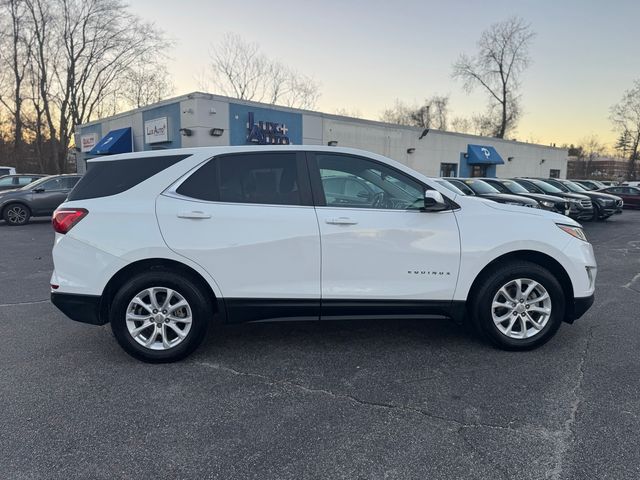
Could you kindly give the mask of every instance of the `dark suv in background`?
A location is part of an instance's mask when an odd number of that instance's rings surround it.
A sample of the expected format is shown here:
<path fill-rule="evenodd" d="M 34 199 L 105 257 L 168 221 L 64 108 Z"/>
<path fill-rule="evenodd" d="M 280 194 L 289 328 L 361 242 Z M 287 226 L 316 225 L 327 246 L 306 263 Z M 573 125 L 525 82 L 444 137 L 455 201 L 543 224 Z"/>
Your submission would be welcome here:
<path fill-rule="evenodd" d="M 477 178 L 447 178 L 445 179 L 468 195 L 475 195 L 495 202 L 522 206 L 534 208 L 539 208 L 538 201 L 528 198 L 502 193 L 486 182 Z"/>
<path fill-rule="evenodd" d="M 569 217 L 579 220 L 590 220 L 593 216 L 593 206 L 589 197 L 585 195 L 571 193 L 567 193 L 556 187 L 539 179 L 523 178 L 515 178 L 514 180 L 532 193 L 540 193 L 563 198 L 570 203 Z"/>
<path fill-rule="evenodd" d="M 0 214 L 8 225 L 14 226 L 27 224 L 32 216 L 50 216 L 58 206 L 65 201 L 69 193 L 82 176 L 76 175 L 55 175 L 42 178 L 19 189 L 0 192 Z"/>
<path fill-rule="evenodd" d="M 570 204 L 566 199 L 559 197 L 545 194 L 529 192 L 525 187 L 513 180 L 496 178 L 482 178 L 482 180 L 488 183 L 502 193 L 516 195 L 529 198 L 538 201 L 540 208 L 557 213 L 568 215 L 570 211 Z"/>
<path fill-rule="evenodd" d="M 585 195 L 591 199 L 593 206 L 593 220 L 605 220 L 614 214 L 622 212 L 623 203 L 621 198 L 610 194 L 600 192 L 596 192 L 588 190 L 581 185 L 569 180 L 551 178 L 543 180 L 566 193 L 575 193 Z"/>

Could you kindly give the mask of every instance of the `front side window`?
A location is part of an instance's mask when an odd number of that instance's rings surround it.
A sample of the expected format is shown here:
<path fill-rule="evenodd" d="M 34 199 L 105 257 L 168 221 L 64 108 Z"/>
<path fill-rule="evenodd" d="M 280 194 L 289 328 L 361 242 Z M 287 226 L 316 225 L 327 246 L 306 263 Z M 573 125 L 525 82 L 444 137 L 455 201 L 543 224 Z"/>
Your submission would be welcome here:
<path fill-rule="evenodd" d="M 38 185 L 38 188 L 47 191 L 58 191 L 66 189 L 66 179 L 61 177 L 49 180 Z"/>
<path fill-rule="evenodd" d="M 346 155 L 317 153 L 315 157 L 320 174 L 326 206 L 335 207 L 367 208 L 401 210 L 418 210 L 424 206 L 424 189 L 422 185 L 410 177 L 376 162 L 361 158 Z"/>
<path fill-rule="evenodd" d="M 11 177 L 7 177 L 5 178 L 0 178 L 0 186 L 9 186 L 13 184 L 13 178 Z"/>

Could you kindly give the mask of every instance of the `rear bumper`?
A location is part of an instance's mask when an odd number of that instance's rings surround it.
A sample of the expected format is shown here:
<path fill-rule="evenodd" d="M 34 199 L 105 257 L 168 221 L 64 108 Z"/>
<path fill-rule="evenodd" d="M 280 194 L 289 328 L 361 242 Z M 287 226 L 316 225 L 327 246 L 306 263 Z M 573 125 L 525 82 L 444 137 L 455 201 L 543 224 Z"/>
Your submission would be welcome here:
<path fill-rule="evenodd" d="M 582 317 L 586 311 L 594 304 L 595 295 L 593 294 L 586 297 L 580 297 L 574 298 L 573 304 L 569 306 L 565 319 L 568 323 L 572 323 L 576 320 Z"/>
<path fill-rule="evenodd" d="M 63 293 L 59 292 L 51 292 L 51 302 L 68 317 L 75 321 L 96 325 L 103 325 L 108 323 L 101 318 L 100 312 L 101 296 Z"/>

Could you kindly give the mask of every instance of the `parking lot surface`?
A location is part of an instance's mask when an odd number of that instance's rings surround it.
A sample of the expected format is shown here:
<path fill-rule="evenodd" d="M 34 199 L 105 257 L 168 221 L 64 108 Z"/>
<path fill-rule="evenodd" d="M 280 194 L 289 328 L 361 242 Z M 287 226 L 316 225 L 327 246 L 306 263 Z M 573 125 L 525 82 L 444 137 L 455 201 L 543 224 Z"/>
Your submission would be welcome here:
<path fill-rule="evenodd" d="M 146 365 L 127 356 L 116 344 L 109 327 L 90 326 L 69 321 L 48 302 L 53 233 L 47 219 L 20 228 L 0 224 L 0 465 L 1 479 L 219 478 L 266 479 L 341 478 L 347 479 L 504 478 L 533 479 L 640 479 L 640 212 L 627 211 L 609 221 L 584 224 L 599 263 L 595 306 L 573 325 L 564 324 L 556 337 L 538 351 L 514 353 L 495 350 L 449 320 L 253 324 L 213 329 L 199 350 L 184 362 L 166 365 Z"/>

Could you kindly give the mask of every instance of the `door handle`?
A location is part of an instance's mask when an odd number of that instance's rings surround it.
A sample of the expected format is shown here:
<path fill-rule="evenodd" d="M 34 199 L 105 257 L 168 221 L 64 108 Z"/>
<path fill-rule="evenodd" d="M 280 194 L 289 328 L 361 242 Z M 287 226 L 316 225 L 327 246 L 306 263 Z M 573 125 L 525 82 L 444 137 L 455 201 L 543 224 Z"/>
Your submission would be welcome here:
<path fill-rule="evenodd" d="M 211 214 L 206 213 L 201 211 L 192 211 L 188 212 L 182 212 L 177 214 L 178 218 L 195 219 L 207 219 L 211 218 Z"/>
<path fill-rule="evenodd" d="M 359 222 L 355 220 L 347 217 L 337 217 L 339 218 L 333 218 L 327 219 L 324 221 L 328 224 L 341 225 L 354 225 L 358 223 Z"/>

